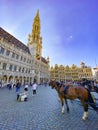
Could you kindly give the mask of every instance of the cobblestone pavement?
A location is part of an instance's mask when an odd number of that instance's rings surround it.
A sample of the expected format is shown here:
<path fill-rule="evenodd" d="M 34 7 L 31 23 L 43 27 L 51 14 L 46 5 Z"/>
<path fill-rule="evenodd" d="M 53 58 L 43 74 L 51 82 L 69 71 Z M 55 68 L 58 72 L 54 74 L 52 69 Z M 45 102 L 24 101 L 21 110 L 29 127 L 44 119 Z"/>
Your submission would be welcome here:
<path fill-rule="evenodd" d="M 0 89 L 0 130 L 98 130 L 98 114 L 93 110 L 89 109 L 89 117 L 84 123 L 82 120 L 83 110 L 82 106 L 77 103 L 76 101 L 72 103 L 69 100 L 69 103 L 70 113 L 67 113 L 65 108 L 65 114 L 62 115 L 61 112 L 61 105 L 59 101 L 58 102 L 58 97 L 56 92 L 55 90 L 50 88 L 51 87 L 40 86 L 37 90 L 37 94 L 36 96 L 32 96 L 32 92 L 30 87 L 29 90 L 29 98 L 27 102 L 17 102 L 16 98 L 16 94 L 15 89 L 11 90 L 9 90 L 6 88 L 4 88 Z M 22 87 L 21 90 L 22 92 Z"/>

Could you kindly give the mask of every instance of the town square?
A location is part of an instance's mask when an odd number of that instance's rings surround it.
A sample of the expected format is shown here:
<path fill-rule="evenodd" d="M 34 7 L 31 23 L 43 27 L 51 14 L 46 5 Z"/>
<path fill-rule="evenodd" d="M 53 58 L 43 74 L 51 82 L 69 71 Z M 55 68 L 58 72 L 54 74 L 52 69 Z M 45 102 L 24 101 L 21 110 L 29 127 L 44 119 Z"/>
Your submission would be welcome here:
<path fill-rule="evenodd" d="M 0 130 L 93 130 L 98 130 L 98 66 L 97 45 L 98 39 L 97 35 L 98 27 L 97 28 L 98 21 L 98 17 L 97 15 L 98 11 L 97 6 L 98 2 L 95 0 L 95 2 L 86 0 L 87 1 L 75 0 L 74 2 L 71 0 L 51 1 L 36 1 L 32 0 L 28 1 L 16 0 L 0 0 L 0 68 Z"/>

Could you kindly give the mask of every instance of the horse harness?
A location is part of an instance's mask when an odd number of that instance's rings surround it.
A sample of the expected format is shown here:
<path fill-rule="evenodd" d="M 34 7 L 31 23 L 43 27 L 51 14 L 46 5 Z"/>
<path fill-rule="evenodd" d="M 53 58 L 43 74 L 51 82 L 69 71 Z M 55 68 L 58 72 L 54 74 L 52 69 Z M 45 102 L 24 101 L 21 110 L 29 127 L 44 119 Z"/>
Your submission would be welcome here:
<path fill-rule="evenodd" d="M 69 86 L 63 86 L 64 88 L 64 92 L 63 90 L 64 94 L 67 94 L 67 92 L 69 88 Z"/>

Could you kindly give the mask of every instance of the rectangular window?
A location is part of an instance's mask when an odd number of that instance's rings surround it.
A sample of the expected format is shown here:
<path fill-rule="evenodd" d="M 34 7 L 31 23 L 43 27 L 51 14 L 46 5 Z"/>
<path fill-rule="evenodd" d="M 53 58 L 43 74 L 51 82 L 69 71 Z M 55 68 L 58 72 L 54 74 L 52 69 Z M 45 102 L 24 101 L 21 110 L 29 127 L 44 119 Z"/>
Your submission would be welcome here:
<path fill-rule="evenodd" d="M 18 66 L 14 66 L 14 71 L 16 71 L 17 67 Z"/>
<path fill-rule="evenodd" d="M 18 60 L 19 59 L 19 55 L 16 55 L 16 59 Z"/>
<path fill-rule="evenodd" d="M 24 67 L 22 70 L 22 73 L 24 73 Z"/>
<path fill-rule="evenodd" d="M 24 63 L 26 60 L 26 58 L 24 58 Z"/>
<path fill-rule="evenodd" d="M 28 69 L 26 69 L 26 74 L 28 71 Z"/>
<path fill-rule="evenodd" d="M 21 55 L 21 62 L 23 58 L 22 57 Z"/>
<path fill-rule="evenodd" d="M 12 71 L 12 67 L 14 66 L 10 65 L 9 68 L 10 71 Z"/>
<path fill-rule="evenodd" d="M 9 56 L 9 50 L 6 50 L 6 56 Z"/>
<path fill-rule="evenodd" d="M 21 72 L 21 67 L 19 67 L 19 72 Z"/>
<path fill-rule="evenodd" d="M 27 59 L 27 63 L 29 63 L 29 59 Z"/>
<path fill-rule="evenodd" d="M 29 68 L 28 73 L 30 73 L 30 69 Z"/>
<path fill-rule="evenodd" d="M 15 57 L 15 53 L 13 51 L 12 56 L 13 59 Z"/>
<path fill-rule="evenodd" d="M 31 65 L 31 61 L 30 59 L 30 63 Z"/>
<path fill-rule="evenodd" d="M 1 46 L 0 53 L 0 54 L 4 54 L 5 49 L 2 47 Z"/>
<path fill-rule="evenodd" d="M 3 70 L 6 70 L 7 64 L 5 63 L 3 63 Z"/>

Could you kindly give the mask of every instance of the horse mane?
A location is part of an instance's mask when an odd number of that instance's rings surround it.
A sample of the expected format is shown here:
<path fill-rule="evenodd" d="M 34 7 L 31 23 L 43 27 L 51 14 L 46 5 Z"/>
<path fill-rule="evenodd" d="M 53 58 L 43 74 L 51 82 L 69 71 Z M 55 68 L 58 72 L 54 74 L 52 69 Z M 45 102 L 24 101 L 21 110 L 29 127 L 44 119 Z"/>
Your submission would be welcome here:
<path fill-rule="evenodd" d="M 57 86 L 61 88 L 61 87 L 63 84 L 57 81 L 55 82 Z"/>

